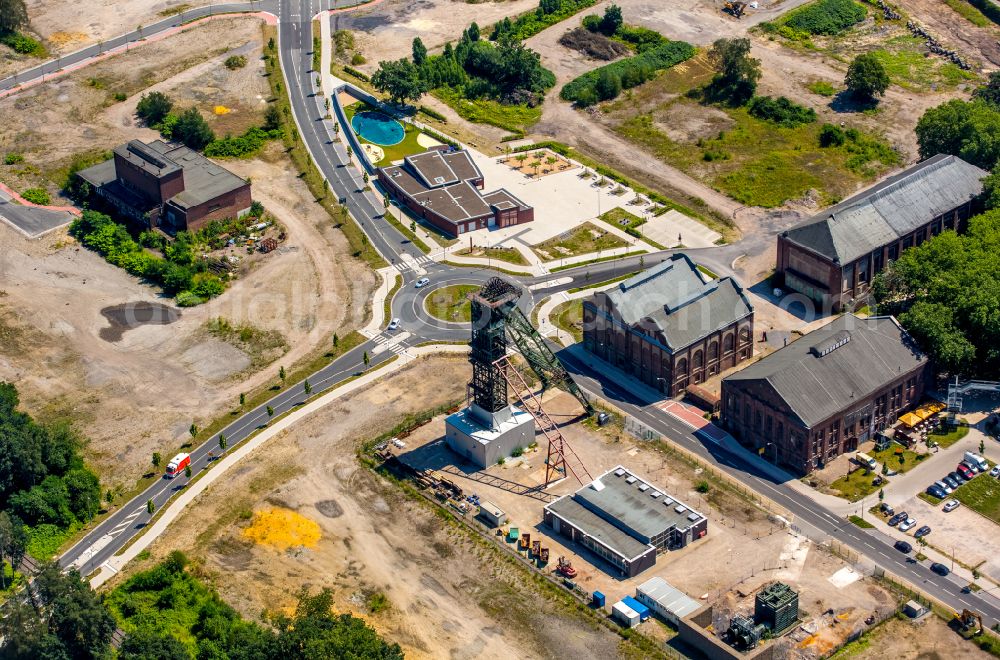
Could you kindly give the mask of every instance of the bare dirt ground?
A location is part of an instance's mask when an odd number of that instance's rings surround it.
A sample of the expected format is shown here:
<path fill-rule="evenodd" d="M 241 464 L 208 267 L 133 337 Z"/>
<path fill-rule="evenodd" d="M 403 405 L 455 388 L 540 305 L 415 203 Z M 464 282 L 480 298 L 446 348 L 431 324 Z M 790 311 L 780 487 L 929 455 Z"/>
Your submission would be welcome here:
<path fill-rule="evenodd" d="M 201 427 L 238 399 L 238 393 L 266 383 L 274 374 L 248 372 L 274 360 L 278 354 L 250 355 L 206 332 L 206 322 L 217 317 L 279 333 L 290 348 L 279 360 L 286 367 L 326 346 L 334 331 L 343 336 L 363 322 L 375 281 L 369 270 L 349 256 L 349 245 L 289 166 L 281 147 L 275 142 L 256 159 L 225 162 L 225 166 L 253 181 L 253 193 L 288 231 L 288 238 L 276 252 L 247 262 L 226 294 L 204 305 L 183 310 L 178 321 L 169 325 L 149 325 L 130 330 L 117 342 L 104 341 L 99 334 L 108 324 L 100 310 L 125 303 L 159 300 L 159 293 L 77 245 L 64 230 L 30 242 L 5 224 L 0 229 L 0 290 L 0 329 L 13 339 L 0 345 L 0 378 L 17 383 L 28 409 L 44 417 L 71 417 L 92 441 L 86 455 L 108 486 L 128 485 L 142 472 L 152 451 L 171 451 L 195 419 Z M 136 126 L 132 111 L 145 82 L 168 93 L 180 107 L 196 104 L 218 133 L 237 132 L 259 122 L 267 86 L 257 66 L 261 46 L 258 20 L 234 19 L 210 23 L 121 57 L 111 59 L 55 82 L 3 100 L 0 110 L 8 120 L 0 127 L 0 150 L 23 152 L 30 169 L 20 175 L 0 166 L 0 179 L 18 187 L 49 179 L 76 154 L 103 151 L 130 138 L 155 139 L 154 131 Z M 221 64 L 222 53 L 232 50 L 248 55 L 249 65 L 232 73 Z M 118 84 L 131 91 L 127 102 L 107 106 L 107 93 Z M 211 109 L 220 104 L 234 111 L 217 117 Z M 101 90 L 86 83 L 88 78 L 109 81 Z"/>
<path fill-rule="evenodd" d="M 976 26 L 939 0 L 908 0 L 903 6 L 908 13 L 920 22 L 948 48 L 955 48 L 974 61 L 982 61 L 986 69 L 993 69 L 1000 66 L 1000 26 L 991 23 L 987 28 Z"/>
<path fill-rule="evenodd" d="M 934 616 L 927 616 L 915 623 L 907 620 L 893 619 L 878 628 L 877 632 L 870 637 L 868 643 L 851 652 L 848 656 L 854 660 L 879 660 L 885 658 L 892 658 L 902 660 L 946 660 L 954 658 L 983 659 L 994 657 L 970 643 L 964 640 L 947 626 L 945 622 Z"/>
<path fill-rule="evenodd" d="M 223 597 L 250 618 L 293 605 L 299 588 L 333 587 L 337 609 L 361 615 L 413 658 L 615 657 L 618 638 L 606 629 L 596 629 L 544 599 L 516 571 L 461 533 L 446 525 L 427 508 L 404 497 L 400 490 L 359 465 L 355 453 L 358 443 L 390 428 L 406 414 L 461 398 L 469 366 L 463 356 L 429 358 L 410 365 L 374 385 L 327 407 L 257 452 L 226 481 L 211 487 L 171 528 L 168 536 L 154 543 L 150 560 L 130 566 L 126 572 L 138 570 L 178 547 L 203 563 Z M 291 548 L 284 552 L 250 542 L 242 535 L 252 513 L 273 507 L 289 508 L 319 524 L 322 536 L 314 548 Z M 373 593 L 387 595 L 391 608 L 372 615 L 364 604 Z"/>

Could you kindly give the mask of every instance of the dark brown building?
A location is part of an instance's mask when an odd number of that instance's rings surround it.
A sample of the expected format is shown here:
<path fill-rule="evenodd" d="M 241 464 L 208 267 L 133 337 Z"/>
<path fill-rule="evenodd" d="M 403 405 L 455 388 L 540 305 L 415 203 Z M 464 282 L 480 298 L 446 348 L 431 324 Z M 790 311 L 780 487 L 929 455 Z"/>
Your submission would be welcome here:
<path fill-rule="evenodd" d="M 870 439 L 919 402 L 930 374 L 928 360 L 894 318 L 886 316 L 863 319 L 847 313 L 723 380 L 721 418 L 724 427 L 745 446 L 799 474 L 806 474 L 842 453 L 856 451 L 860 443 Z"/>
<path fill-rule="evenodd" d="M 146 144 L 136 139 L 115 148 L 113 159 L 81 171 L 77 174 L 89 184 L 94 194 L 108 203 L 124 216 L 146 227 L 159 227 L 171 233 L 182 230 L 196 231 L 210 221 L 238 217 L 248 213 L 252 202 L 250 184 L 246 181 L 185 146 L 171 146 L 159 140 Z"/>
<path fill-rule="evenodd" d="M 753 308 L 740 286 L 731 277 L 705 281 L 691 260 L 683 254 L 675 254 L 668 260 L 586 300 L 583 305 L 583 339 L 585 349 L 669 396 L 674 396 L 751 357 L 753 342 Z"/>
<path fill-rule="evenodd" d="M 483 194 L 484 176 L 466 151 L 456 151 L 448 147 L 441 147 L 405 158 L 403 165 L 378 168 L 378 178 L 382 186 L 417 216 L 452 236 L 489 227 L 501 228 L 529 222 L 534 219 L 534 209 L 503 188 Z"/>
<path fill-rule="evenodd" d="M 886 264 L 897 259 L 902 251 L 948 229 L 962 231 L 968 218 L 978 211 L 977 200 L 983 189 L 981 180 L 989 173 L 952 155 L 937 155 L 914 166 L 780 234 L 777 243 L 777 273 L 782 276 L 785 288 L 804 295 L 820 305 L 823 313 L 840 311 L 866 299 L 874 276 L 883 270 Z"/>

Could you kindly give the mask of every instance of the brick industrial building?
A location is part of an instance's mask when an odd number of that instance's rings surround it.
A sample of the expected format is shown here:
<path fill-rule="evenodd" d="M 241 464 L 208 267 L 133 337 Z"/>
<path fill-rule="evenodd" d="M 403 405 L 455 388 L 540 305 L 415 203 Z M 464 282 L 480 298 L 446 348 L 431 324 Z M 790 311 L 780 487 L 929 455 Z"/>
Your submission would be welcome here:
<path fill-rule="evenodd" d="M 672 397 L 751 357 L 753 340 L 753 308 L 740 286 L 730 277 L 705 282 L 690 258 L 677 253 L 668 260 L 586 300 L 583 305 L 583 340 L 585 349 Z"/>
<path fill-rule="evenodd" d="M 892 423 L 921 399 L 930 371 L 928 360 L 893 317 L 860 318 L 847 313 L 723 380 L 721 419 L 724 427 L 745 446 L 757 451 L 769 460 L 786 466 L 798 474 L 806 474 L 842 453 L 856 451 L 859 445 Z"/>
<path fill-rule="evenodd" d="M 583 546 L 611 564 L 622 576 L 632 577 L 655 565 L 657 552 L 681 548 L 706 535 L 708 522 L 705 516 L 660 490 L 622 466 L 618 466 L 606 472 L 575 492 L 564 496 L 547 505 L 544 510 L 544 522 L 557 533 Z"/>
<path fill-rule="evenodd" d="M 468 153 L 442 147 L 406 157 L 402 165 L 378 168 L 378 179 L 383 186 L 417 216 L 429 222 L 442 231 L 453 236 L 488 227 L 502 228 L 533 221 L 535 210 L 503 188 L 484 194 L 484 177 Z"/>
<path fill-rule="evenodd" d="M 969 217 L 979 211 L 978 198 L 983 188 L 981 181 L 987 172 L 954 156 L 937 155 L 914 166 L 780 234 L 777 243 L 777 271 L 787 289 L 800 293 L 820 304 L 827 311 L 836 312 L 866 298 L 874 276 L 880 272 L 904 250 L 948 229 L 961 231 Z"/>
<path fill-rule="evenodd" d="M 238 217 L 249 212 L 252 201 L 250 183 L 185 146 L 171 146 L 159 140 L 146 144 L 137 139 L 115 148 L 112 159 L 78 172 L 78 176 L 91 186 L 92 193 L 112 206 L 122 215 L 148 228 L 158 227 L 170 233 L 182 230 L 196 231 L 210 221 Z"/>

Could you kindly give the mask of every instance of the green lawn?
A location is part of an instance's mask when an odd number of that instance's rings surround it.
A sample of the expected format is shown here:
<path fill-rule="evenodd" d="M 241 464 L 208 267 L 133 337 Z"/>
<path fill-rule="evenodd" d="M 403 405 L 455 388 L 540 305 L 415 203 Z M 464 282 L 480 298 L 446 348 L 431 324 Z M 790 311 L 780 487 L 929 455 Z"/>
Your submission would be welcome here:
<path fill-rule="evenodd" d="M 928 434 L 928 439 L 934 440 L 943 448 L 949 447 L 959 440 L 967 435 L 969 430 L 967 425 L 964 423 L 950 430 L 942 432 L 937 429 Z"/>
<path fill-rule="evenodd" d="M 862 529 L 869 529 L 874 528 L 874 525 L 866 520 L 860 517 L 852 514 L 849 518 L 850 522 Z"/>
<path fill-rule="evenodd" d="M 708 183 L 741 203 L 754 206 L 775 207 L 815 189 L 824 194 L 824 204 L 846 196 L 862 181 L 872 178 L 900 162 L 899 157 L 884 140 L 860 133 L 857 141 L 847 141 L 843 146 L 822 148 L 819 143 L 820 122 L 793 127 L 783 127 L 750 116 L 745 108 L 713 108 L 712 114 L 725 113 L 730 123 L 730 128 L 692 142 L 676 142 L 657 126 L 652 114 L 638 114 L 624 121 L 616 128 L 619 133 L 663 161 L 671 164 Z M 696 116 L 705 112 L 696 101 L 681 97 L 655 110 L 657 115 L 668 115 L 675 111 L 684 116 Z"/>
<path fill-rule="evenodd" d="M 515 248 L 505 247 L 484 247 L 476 246 L 472 248 L 464 248 L 452 254 L 460 256 L 467 256 L 483 258 L 487 258 L 517 265 L 529 265 L 527 260 L 520 251 Z"/>
<path fill-rule="evenodd" d="M 614 208 L 601 214 L 598 219 L 624 231 L 637 228 L 646 222 L 645 219 L 619 207 Z"/>
<path fill-rule="evenodd" d="M 540 107 L 531 108 L 526 105 L 507 105 L 488 99 L 481 99 L 471 100 L 463 98 L 459 92 L 447 87 L 431 90 L 431 94 L 446 104 L 464 119 L 471 122 L 491 125 L 521 135 L 525 134 L 541 117 L 542 111 Z"/>
<path fill-rule="evenodd" d="M 423 152 L 426 148 L 418 144 L 417 139 L 422 131 L 407 122 L 401 122 L 405 131 L 405 137 L 401 143 L 391 146 L 378 145 L 384 152 L 384 158 L 380 161 L 372 164 L 376 166 L 386 166 L 407 156 Z M 349 123 L 356 113 L 378 110 L 363 102 L 358 102 L 343 108 Z M 371 143 L 360 136 L 356 136 L 360 143 Z"/>
<path fill-rule="evenodd" d="M 435 291 L 428 296 L 425 302 L 425 306 L 429 314 L 441 320 L 453 322 L 469 322 L 471 318 L 471 305 L 466 296 L 479 289 L 479 285 L 452 285 Z"/>
<path fill-rule="evenodd" d="M 1000 525 L 1000 480 L 991 477 L 987 474 L 980 474 L 954 491 L 951 496 L 964 504 Z"/>
<path fill-rule="evenodd" d="M 552 311 L 550 317 L 554 325 L 572 335 L 576 342 L 581 342 L 583 337 L 582 330 L 582 299 L 576 299 L 563 302 L 555 307 Z"/>
<path fill-rule="evenodd" d="M 842 477 L 830 484 L 831 489 L 838 491 L 841 497 L 853 502 L 861 499 L 877 491 L 881 487 L 885 487 L 885 483 L 880 486 L 872 485 L 878 474 L 874 471 L 868 472 L 863 469 L 858 469 L 853 472 Z"/>
<path fill-rule="evenodd" d="M 930 455 L 926 454 L 919 454 L 894 443 L 889 448 L 877 452 L 873 451 L 868 453 L 880 464 L 878 470 L 881 470 L 881 464 L 885 463 L 888 464 L 890 470 L 897 472 L 906 472 L 922 462 Z M 899 456 L 903 456 L 903 464 L 899 463 Z"/>
<path fill-rule="evenodd" d="M 907 89 L 920 90 L 928 89 L 932 84 L 954 87 L 961 83 L 976 80 L 975 74 L 961 69 L 955 64 L 943 61 L 939 58 L 925 56 L 926 51 L 923 40 L 914 36 L 902 35 L 886 40 L 884 47 L 872 51 L 886 69 L 892 83 Z"/>
<path fill-rule="evenodd" d="M 561 258 L 593 253 L 616 248 L 626 247 L 629 243 L 615 235 L 610 233 L 587 221 L 578 227 L 533 246 L 533 250 L 545 261 L 557 261 Z"/>

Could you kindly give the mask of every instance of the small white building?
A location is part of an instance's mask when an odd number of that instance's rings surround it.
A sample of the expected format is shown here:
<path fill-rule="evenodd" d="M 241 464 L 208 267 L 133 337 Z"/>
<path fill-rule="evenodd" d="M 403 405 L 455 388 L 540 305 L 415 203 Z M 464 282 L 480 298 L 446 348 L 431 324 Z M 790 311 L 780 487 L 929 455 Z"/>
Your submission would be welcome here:
<path fill-rule="evenodd" d="M 479 517 L 492 527 L 499 527 L 506 523 L 507 519 L 505 512 L 491 502 L 483 500 L 479 505 Z"/>
<path fill-rule="evenodd" d="M 652 577 L 636 589 L 636 600 L 645 605 L 667 622 L 677 627 L 680 619 L 702 607 L 698 602 L 659 577 Z"/>
<path fill-rule="evenodd" d="M 639 625 L 640 621 L 640 614 L 620 600 L 612 606 L 612 618 L 616 619 L 623 625 L 629 628 L 633 628 Z"/>

